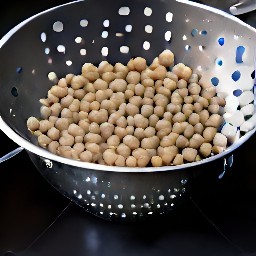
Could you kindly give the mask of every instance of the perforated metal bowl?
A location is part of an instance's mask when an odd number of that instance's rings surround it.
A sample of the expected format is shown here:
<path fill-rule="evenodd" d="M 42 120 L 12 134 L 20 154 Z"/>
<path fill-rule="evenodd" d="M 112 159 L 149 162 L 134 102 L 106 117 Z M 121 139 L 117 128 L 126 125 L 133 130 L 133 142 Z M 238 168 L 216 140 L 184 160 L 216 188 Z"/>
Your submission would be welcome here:
<path fill-rule="evenodd" d="M 144 219 L 169 213 L 182 202 L 191 176 L 196 168 L 224 159 L 253 135 L 255 129 L 248 130 L 242 137 L 237 129 L 237 141 L 224 152 L 195 163 L 186 164 L 179 166 L 167 166 L 156 168 L 140 168 L 114 167 L 82 162 L 57 156 L 38 146 L 25 125 L 29 116 L 40 116 L 40 106 L 39 99 L 45 97 L 53 82 L 49 78 L 54 73 L 60 78 L 69 73 L 80 74 L 83 63 L 90 62 L 97 64 L 106 59 L 111 63 L 119 62 L 126 63 L 134 56 L 142 56 L 150 63 L 163 49 L 171 49 L 176 55 L 175 61 L 187 64 L 203 77 L 206 83 L 213 83 L 221 95 L 232 95 L 236 92 L 242 93 L 253 90 L 253 79 L 256 30 L 232 16 L 212 8 L 183 0 L 121 1 L 86 0 L 73 2 L 47 10 L 26 20 L 10 31 L 0 42 L 0 115 L 0 127 L 5 134 L 26 150 L 35 165 L 43 176 L 61 193 L 69 198 L 89 212 L 105 219 L 131 220 Z M 234 73 L 239 74 L 239 79 L 233 79 Z M 255 115 L 250 121 L 252 125 Z"/>

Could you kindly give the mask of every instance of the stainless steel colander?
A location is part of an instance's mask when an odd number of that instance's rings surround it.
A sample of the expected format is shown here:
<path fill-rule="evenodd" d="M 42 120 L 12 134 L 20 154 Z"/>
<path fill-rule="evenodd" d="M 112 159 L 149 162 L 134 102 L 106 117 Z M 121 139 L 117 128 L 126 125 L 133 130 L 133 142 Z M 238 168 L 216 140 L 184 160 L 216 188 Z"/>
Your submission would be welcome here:
<path fill-rule="evenodd" d="M 253 91 L 254 81 L 254 67 L 256 40 L 256 30 L 231 15 L 213 8 L 183 0 L 153 0 L 147 1 L 137 0 L 131 1 L 123 0 L 117 1 L 87 0 L 68 3 L 45 11 L 26 20 L 11 30 L 0 42 L 0 128 L 11 139 L 26 150 L 31 159 L 40 172 L 56 189 L 89 212 L 107 220 L 130 220 L 145 219 L 169 213 L 182 202 L 194 172 L 201 166 L 207 166 L 214 162 L 225 162 L 227 157 L 255 133 L 255 114 L 241 126 L 237 127 L 233 144 L 224 152 L 195 163 L 155 168 L 140 168 L 114 167 L 82 162 L 57 156 L 38 146 L 35 140 L 27 129 L 26 121 L 29 116 L 40 116 L 40 99 L 45 97 L 49 89 L 54 83 L 54 76 L 60 78 L 69 73 L 80 74 L 83 63 L 91 62 L 97 65 L 104 59 L 112 63 L 118 62 L 127 63 L 130 58 L 140 55 L 150 62 L 165 49 L 171 49 L 176 57 L 176 62 L 182 62 L 191 67 L 204 78 L 204 83 L 211 83 L 216 86 L 218 94 L 224 96 L 240 96 Z"/>

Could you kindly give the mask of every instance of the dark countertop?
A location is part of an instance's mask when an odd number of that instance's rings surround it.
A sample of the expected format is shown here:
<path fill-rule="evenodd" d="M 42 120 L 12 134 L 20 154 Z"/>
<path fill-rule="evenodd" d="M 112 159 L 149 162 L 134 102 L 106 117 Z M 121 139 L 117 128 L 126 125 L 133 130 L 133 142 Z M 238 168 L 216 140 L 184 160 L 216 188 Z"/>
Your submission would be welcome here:
<path fill-rule="evenodd" d="M 89 255 L 87 256 L 116 255 L 120 256 L 131 255 L 149 256 L 158 255 L 204 255 L 231 256 L 242 255 L 251 256 L 256 255 L 256 174 L 254 164 L 256 136 L 254 136 L 234 152 L 234 166 L 227 173 L 222 180 L 214 179 L 209 184 L 200 184 L 186 204 L 174 214 L 157 220 L 137 223 L 118 223 L 105 221 L 91 215 L 64 197 L 47 183 L 40 174 L 30 160 L 26 152 L 24 151 L 10 160 L 0 165 L 0 255 L 38 255 L 49 256 L 54 255 L 71 256 Z M 26 18 L 50 7 L 63 3 L 68 1 L 39 1 L 29 3 L 13 1 L 1 7 L 0 38 L 14 26 Z M 0 157 L 18 146 L 0 132 Z M 255 13 L 252 13 L 250 21 L 256 25 Z M 243 15 L 240 17 L 248 21 L 248 16 Z"/>

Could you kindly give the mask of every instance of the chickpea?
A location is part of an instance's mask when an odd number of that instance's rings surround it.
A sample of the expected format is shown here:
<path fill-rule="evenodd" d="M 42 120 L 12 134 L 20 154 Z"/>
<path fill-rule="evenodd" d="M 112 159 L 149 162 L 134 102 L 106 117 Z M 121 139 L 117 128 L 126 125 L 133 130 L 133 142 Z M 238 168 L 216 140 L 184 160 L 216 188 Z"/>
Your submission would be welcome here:
<path fill-rule="evenodd" d="M 149 65 L 150 70 L 155 70 L 158 66 L 159 68 L 160 63 L 159 65 L 159 59 L 157 56 L 153 61 L 150 66 Z"/>
<path fill-rule="evenodd" d="M 192 113 L 189 117 L 188 122 L 192 125 L 194 126 L 195 125 L 200 122 L 200 116 L 196 113 Z"/>
<path fill-rule="evenodd" d="M 200 96 L 199 98 L 198 96 L 197 102 L 201 104 L 203 107 L 203 108 L 207 108 L 209 105 L 209 101 L 206 99 Z"/>
<path fill-rule="evenodd" d="M 203 105 L 200 103 L 196 102 L 194 105 L 194 109 L 195 113 L 200 114 L 200 113 L 203 109 Z"/>
<path fill-rule="evenodd" d="M 178 94 L 182 97 L 184 98 L 184 97 L 188 96 L 188 89 L 187 88 L 183 88 L 181 89 L 177 89 Z"/>
<path fill-rule="evenodd" d="M 68 128 L 68 133 L 71 135 L 75 137 L 78 136 L 85 136 L 85 132 L 84 131 L 79 125 L 75 124 L 70 124 Z"/>
<path fill-rule="evenodd" d="M 89 114 L 88 118 L 90 121 L 91 122 L 95 122 L 99 124 L 106 122 L 107 122 L 108 118 L 108 114 L 107 110 L 103 109 L 98 110 L 100 111 L 94 110 L 92 110 Z"/>
<path fill-rule="evenodd" d="M 80 127 L 84 130 L 85 134 L 89 132 L 89 127 L 90 125 L 88 120 L 80 120 L 78 123 L 79 127 Z"/>
<path fill-rule="evenodd" d="M 101 143 L 102 139 L 102 138 L 99 134 L 89 133 L 91 132 L 87 133 L 84 137 L 84 142 L 87 143 L 87 142 L 92 143 L 97 143 L 97 144 Z"/>
<path fill-rule="evenodd" d="M 129 70 L 128 67 L 120 63 L 116 63 L 114 67 L 114 72 L 122 72 L 128 74 Z"/>
<path fill-rule="evenodd" d="M 214 146 L 220 147 L 225 149 L 227 146 L 227 137 L 221 133 L 216 133 L 216 135 L 214 137 L 213 142 Z"/>
<path fill-rule="evenodd" d="M 174 159 L 173 162 L 173 163 L 175 166 L 180 165 L 184 163 L 183 155 L 181 154 L 177 154 Z"/>
<path fill-rule="evenodd" d="M 154 111 L 154 107 L 151 105 L 143 105 L 141 108 L 141 115 L 146 118 L 148 118 L 152 115 Z"/>
<path fill-rule="evenodd" d="M 172 114 L 176 114 L 180 112 L 182 107 L 182 105 L 180 104 L 169 103 L 166 108 L 168 112 L 170 112 Z"/>
<path fill-rule="evenodd" d="M 162 156 L 161 155 L 164 164 L 166 165 L 170 165 L 178 153 L 178 148 L 175 146 L 171 146 L 164 148 Z"/>
<path fill-rule="evenodd" d="M 211 126 L 217 128 L 219 128 L 221 124 L 223 121 L 223 117 L 218 114 L 212 114 L 205 123 L 206 128 L 207 127 Z"/>
<path fill-rule="evenodd" d="M 141 84 L 146 88 L 152 88 L 154 85 L 154 80 L 149 77 L 145 79 L 142 78 L 142 74 L 141 76 L 141 82 L 142 80 Z"/>
<path fill-rule="evenodd" d="M 125 92 L 127 87 L 127 82 L 125 80 L 121 79 L 115 79 L 114 81 L 110 82 L 109 87 L 113 92 Z"/>
<path fill-rule="evenodd" d="M 123 167 L 125 166 L 126 159 L 121 155 L 118 155 L 116 160 L 115 163 L 116 166 Z"/>
<path fill-rule="evenodd" d="M 216 91 L 215 87 L 211 86 L 213 87 L 206 88 L 201 91 L 201 96 L 206 99 L 209 100 L 215 96 L 216 95 Z"/>
<path fill-rule="evenodd" d="M 184 131 L 184 136 L 189 139 L 190 138 L 194 135 L 194 127 L 190 124 L 188 124 Z"/>
<path fill-rule="evenodd" d="M 134 136 L 139 140 L 141 140 L 146 137 L 144 129 L 140 128 L 136 128 L 134 132 Z"/>
<path fill-rule="evenodd" d="M 131 155 L 131 151 L 130 147 L 129 147 L 123 143 L 122 143 L 118 145 L 116 151 L 119 155 L 121 155 L 126 158 L 127 158 Z"/>
<path fill-rule="evenodd" d="M 106 164 L 111 166 L 114 165 L 114 164 L 118 158 L 118 156 L 113 149 L 107 149 L 103 154 L 103 158 L 106 163 Z"/>
<path fill-rule="evenodd" d="M 63 157 L 68 158 L 73 158 L 72 155 L 72 150 L 70 146 L 59 146 L 58 150 L 58 154 Z"/>
<path fill-rule="evenodd" d="M 116 79 L 116 77 L 115 73 L 111 72 L 106 72 L 102 74 L 102 80 L 108 83 L 108 84 L 114 80 Z"/>
<path fill-rule="evenodd" d="M 102 61 L 98 66 L 98 71 L 100 75 L 104 74 L 102 73 L 111 72 L 114 70 L 114 67 L 106 61 Z"/>
<path fill-rule="evenodd" d="M 187 81 L 183 79 L 180 79 L 177 83 L 177 88 L 181 89 L 186 88 L 187 88 Z"/>
<path fill-rule="evenodd" d="M 114 132 L 115 136 L 116 135 L 121 139 L 122 139 L 127 135 L 128 135 L 126 128 L 118 127 L 119 126 L 115 127 Z"/>
<path fill-rule="evenodd" d="M 180 112 L 176 113 L 173 117 L 172 121 L 175 123 L 176 122 L 180 122 L 178 123 L 183 122 L 186 120 L 186 117 L 184 113 Z"/>
<path fill-rule="evenodd" d="M 210 105 L 209 104 L 208 111 L 212 114 L 219 114 L 220 110 L 220 106 L 216 104 L 217 105 L 212 105 L 214 104 Z"/>
<path fill-rule="evenodd" d="M 68 95 L 64 97 L 63 97 L 60 102 L 61 106 L 64 108 L 68 108 L 70 106 L 74 99 L 73 96 L 69 95 Z"/>
<path fill-rule="evenodd" d="M 47 135 L 51 140 L 55 141 L 59 140 L 60 136 L 60 131 L 54 127 L 52 127 L 48 130 Z"/>
<path fill-rule="evenodd" d="M 205 142 L 212 142 L 217 132 L 217 129 L 214 127 L 206 127 L 204 131 L 203 132 L 203 136 L 205 140 Z"/>
<path fill-rule="evenodd" d="M 214 153 L 215 155 L 218 154 L 222 153 L 224 150 L 224 148 L 219 146 L 214 145 L 212 148 L 213 155 Z"/>
<path fill-rule="evenodd" d="M 100 146 L 98 144 L 94 143 L 88 143 L 88 141 L 85 145 L 85 149 L 89 151 L 93 154 L 99 154 L 100 152 Z"/>
<path fill-rule="evenodd" d="M 54 125 L 55 125 L 55 123 L 58 119 L 59 118 L 55 116 L 51 116 L 47 119 Z"/>
<path fill-rule="evenodd" d="M 200 123 L 202 123 L 204 125 L 207 121 L 209 118 L 209 112 L 206 110 L 202 110 L 199 114 L 200 119 Z"/>
<path fill-rule="evenodd" d="M 48 96 L 47 101 L 52 104 L 53 103 L 57 103 L 61 100 L 59 98 L 53 95 L 50 91 L 50 89 L 47 94 L 47 98 Z"/>
<path fill-rule="evenodd" d="M 194 127 L 194 129 L 195 133 L 202 134 L 204 130 L 204 126 L 200 123 L 197 123 Z"/>
<path fill-rule="evenodd" d="M 125 93 L 125 99 L 128 100 L 135 95 L 134 91 L 130 90 L 126 90 Z"/>
<path fill-rule="evenodd" d="M 140 128 L 146 129 L 144 128 L 148 127 L 149 123 L 148 119 L 144 117 L 140 114 L 136 114 L 134 117 L 134 119 L 135 127 Z"/>
<path fill-rule="evenodd" d="M 75 139 L 75 143 L 82 143 L 84 141 L 84 137 L 82 136 L 76 136 Z"/>
<path fill-rule="evenodd" d="M 38 138 L 38 144 L 42 147 L 46 148 L 52 141 L 49 137 L 43 134 L 41 135 L 39 135 Z"/>
<path fill-rule="evenodd" d="M 182 107 L 182 111 L 184 114 L 187 119 L 193 112 L 194 108 L 195 107 L 191 104 L 189 104 L 185 103 Z"/>
<path fill-rule="evenodd" d="M 184 98 L 184 102 L 187 104 L 192 104 L 193 102 L 194 101 L 192 96 L 185 96 Z"/>
<path fill-rule="evenodd" d="M 120 143 L 120 138 L 116 135 L 112 135 L 107 139 L 107 143 L 109 147 L 117 147 Z"/>
<path fill-rule="evenodd" d="M 135 150 L 133 149 L 139 148 L 140 145 L 140 141 L 134 136 L 130 135 L 126 135 L 123 139 L 123 143 L 129 147 L 130 149 Z"/>
<path fill-rule="evenodd" d="M 82 143 L 75 143 L 73 147 L 74 150 L 79 154 L 83 152 L 85 148 L 84 144 Z"/>
<path fill-rule="evenodd" d="M 135 85 L 139 83 L 140 81 L 140 73 L 136 71 L 131 71 L 127 74 L 126 81 L 130 84 L 135 84 Z"/>
<path fill-rule="evenodd" d="M 172 132 L 167 136 L 165 136 L 161 139 L 160 144 L 161 147 L 167 147 L 175 145 L 177 140 L 179 136 L 179 134 Z"/>
<path fill-rule="evenodd" d="M 156 136 L 152 136 L 154 137 L 146 138 L 142 139 L 141 143 L 141 147 L 145 149 L 154 149 L 158 148 L 159 144 L 160 146 L 160 141 L 158 137 Z"/>
<path fill-rule="evenodd" d="M 73 146 L 75 140 L 73 136 L 69 134 L 65 134 L 61 136 L 59 140 L 60 145 L 65 146 Z"/>
<path fill-rule="evenodd" d="M 193 148 L 187 148 L 189 147 L 185 148 L 182 151 L 182 155 L 184 159 L 185 160 L 189 162 L 194 162 L 197 155 L 197 150 Z"/>
<path fill-rule="evenodd" d="M 137 161 L 135 157 L 131 156 L 129 156 L 126 160 L 126 166 L 129 167 L 136 167 L 137 165 Z"/>
<path fill-rule="evenodd" d="M 145 59 L 140 57 L 138 57 L 133 60 L 134 69 L 139 72 L 141 72 L 147 68 L 147 64 Z"/>
<path fill-rule="evenodd" d="M 41 120 L 39 123 L 39 130 L 43 133 L 47 133 L 49 129 L 53 127 L 53 123 L 49 122 L 51 121 L 45 120 Z"/>
<path fill-rule="evenodd" d="M 189 141 L 189 146 L 190 148 L 199 149 L 202 144 L 203 144 L 205 140 L 204 137 L 199 134 L 194 134 L 190 140 Z"/>
<path fill-rule="evenodd" d="M 152 166 L 155 167 L 161 167 L 163 164 L 162 158 L 158 156 L 153 156 L 151 159 Z"/>
<path fill-rule="evenodd" d="M 82 152 L 81 152 L 79 156 L 80 160 L 84 162 L 92 162 L 93 156 L 92 152 L 87 150 Z"/>
<path fill-rule="evenodd" d="M 50 108 L 52 117 L 53 116 L 59 117 L 57 116 L 59 116 L 62 109 L 62 105 L 61 107 L 60 103 L 53 103 L 51 107 Z"/>
<path fill-rule="evenodd" d="M 209 143 L 203 143 L 200 147 L 199 151 L 201 155 L 205 158 L 209 156 L 210 156 L 212 149 L 212 145 Z"/>
<path fill-rule="evenodd" d="M 174 62 L 174 54 L 169 50 L 164 50 L 159 56 L 159 64 L 163 66 L 168 67 L 172 66 Z"/>
<path fill-rule="evenodd" d="M 155 127 L 158 121 L 159 121 L 159 117 L 155 114 L 152 114 L 149 118 L 149 125 L 153 127 Z"/>
<path fill-rule="evenodd" d="M 199 85 L 196 83 L 190 83 L 188 86 L 188 90 L 191 95 L 199 95 L 201 91 L 201 89 L 200 85 Z"/>
<path fill-rule="evenodd" d="M 68 91 L 67 87 L 61 87 L 57 85 L 53 85 L 55 86 L 52 86 L 50 90 L 51 94 L 59 98 L 62 98 L 68 95 Z"/>
<path fill-rule="evenodd" d="M 173 80 L 169 78 L 165 78 L 163 82 L 165 88 L 169 90 L 169 91 L 173 91 L 177 89 L 177 83 Z"/>
<path fill-rule="evenodd" d="M 159 117 L 163 117 L 163 116 L 165 112 L 165 108 L 161 106 L 156 106 L 154 109 L 154 114 L 158 116 Z"/>
<path fill-rule="evenodd" d="M 189 146 L 189 142 L 187 138 L 185 136 L 181 135 L 180 134 L 176 141 L 176 144 L 177 148 L 183 149 Z"/>
<path fill-rule="evenodd" d="M 227 104 L 226 103 L 225 99 L 224 99 L 220 97 L 215 96 L 215 97 L 210 98 L 210 104 L 213 105 L 218 105 L 222 107 L 223 107 Z"/>
<path fill-rule="evenodd" d="M 149 105 L 153 106 L 154 102 L 153 99 L 145 97 L 142 99 L 142 106 L 145 105 Z"/>
<path fill-rule="evenodd" d="M 44 106 L 49 107 L 50 105 L 50 101 L 47 97 L 47 99 L 40 99 L 39 102 Z"/>
<path fill-rule="evenodd" d="M 66 83 L 69 85 L 71 85 L 71 81 L 74 76 L 74 74 L 67 74 L 65 77 Z"/>
<path fill-rule="evenodd" d="M 41 116 L 43 119 L 47 119 L 51 116 L 52 112 L 52 111 L 49 107 L 45 106 L 41 106 L 40 111 Z"/>
<path fill-rule="evenodd" d="M 93 84 L 91 83 L 87 83 L 83 88 L 86 93 L 95 93 L 96 91 Z"/>
<path fill-rule="evenodd" d="M 40 123 L 38 119 L 34 117 L 29 117 L 27 120 L 27 126 L 30 131 L 35 131 L 39 129 L 40 125 Z"/>
<path fill-rule="evenodd" d="M 101 124 L 100 127 L 100 133 L 102 137 L 102 138 L 107 139 L 113 134 L 114 130 L 114 128 L 115 128 L 113 124 L 106 122 L 105 122 Z M 90 132 L 92 132 L 91 130 Z"/>
<path fill-rule="evenodd" d="M 88 82 L 88 81 L 84 76 L 80 75 L 76 75 L 75 77 L 74 75 L 71 81 L 71 87 L 75 90 L 83 88 Z"/>
<path fill-rule="evenodd" d="M 179 79 L 183 79 L 187 81 L 189 80 L 192 74 L 192 70 L 188 67 L 181 63 L 180 63 L 176 65 L 172 68 L 172 72 L 177 75 Z"/>
<path fill-rule="evenodd" d="M 156 132 L 155 128 L 150 126 L 148 127 L 144 130 L 144 134 L 146 138 L 147 136 L 147 138 L 155 136 Z"/>
<path fill-rule="evenodd" d="M 177 93 L 172 93 L 171 98 L 171 103 L 175 104 L 176 105 L 183 104 L 184 100 L 184 98 L 183 98 L 176 92 Z"/>
<path fill-rule="evenodd" d="M 150 157 L 148 153 L 145 149 L 139 148 L 137 149 L 135 149 L 132 153 L 132 155 L 136 158 L 138 167 L 146 167 L 150 161 Z"/>
<path fill-rule="evenodd" d="M 128 116 L 127 118 L 127 122 L 128 126 L 134 126 L 135 122 L 134 124 L 134 117 L 132 116 Z"/>
<path fill-rule="evenodd" d="M 177 83 L 178 81 L 178 76 L 174 73 L 169 71 L 169 72 L 166 73 L 166 77 L 171 79 Z"/>
<path fill-rule="evenodd" d="M 78 99 L 74 99 L 70 105 L 69 108 L 72 112 L 79 112 L 80 108 L 80 101 Z"/>
<path fill-rule="evenodd" d="M 58 146 L 59 148 L 59 143 L 57 141 L 54 141 L 50 142 L 50 143 L 47 148 L 48 148 L 49 151 L 54 154 L 57 154 Z"/>
<path fill-rule="evenodd" d="M 161 66 L 159 66 L 151 73 L 149 73 L 151 79 L 156 80 L 164 80 L 165 76 L 166 78 L 166 73 L 167 71 L 165 67 L 160 65 Z"/>
<path fill-rule="evenodd" d="M 168 112 L 165 112 L 163 118 L 164 119 L 171 122 L 173 117 L 172 113 Z"/>
<path fill-rule="evenodd" d="M 139 83 L 135 85 L 135 93 L 137 96 L 141 96 L 141 98 L 144 94 L 145 90 L 145 87 L 141 84 Z"/>
<path fill-rule="evenodd" d="M 130 116 L 136 116 L 134 115 L 139 114 L 140 110 L 139 107 L 131 103 L 128 103 L 126 109 L 126 113 Z"/>

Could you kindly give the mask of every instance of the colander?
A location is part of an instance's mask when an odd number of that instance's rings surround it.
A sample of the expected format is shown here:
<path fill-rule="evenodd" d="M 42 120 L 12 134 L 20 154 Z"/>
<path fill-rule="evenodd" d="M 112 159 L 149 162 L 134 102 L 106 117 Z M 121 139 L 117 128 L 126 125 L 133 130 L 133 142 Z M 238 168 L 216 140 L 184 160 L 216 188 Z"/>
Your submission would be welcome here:
<path fill-rule="evenodd" d="M 115 1 L 87 0 L 71 2 L 42 12 L 22 22 L 5 35 L 0 42 L 0 128 L 6 135 L 20 146 L 17 152 L 24 148 L 34 164 L 45 179 L 62 194 L 92 214 L 107 220 L 141 220 L 168 214 L 183 203 L 195 173 L 202 167 L 206 173 L 211 165 L 216 163 L 220 164 L 220 174 L 231 153 L 250 138 L 254 133 L 255 114 L 244 122 L 242 126 L 236 127 L 232 145 L 224 152 L 198 162 L 175 166 L 139 168 L 115 167 L 77 161 L 55 155 L 38 146 L 35 139 L 27 129 L 26 121 L 29 116 L 40 116 L 40 99 L 45 97 L 49 89 L 54 83 L 54 77 L 62 78 L 69 73 L 80 74 L 82 65 L 87 61 L 97 65 L 105 59 L 111 63 L 120 62 L 126 64 L 132 57 L 139 56 L 144 57 L 149 63 L 166 48 L 174 51 L 176 63 L 182 62 L 191 67 L 203 78 L 205 83 L 212 83 L 220 96 L 241 97 L 253 92 L 256 30 L 235 17 L 211 7 L 182 0 L 135 0 L 131 1 L 123 0 Z"/>

